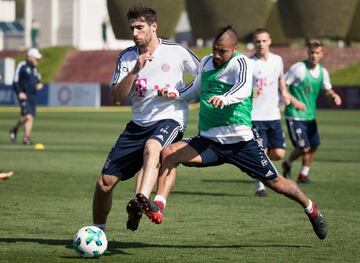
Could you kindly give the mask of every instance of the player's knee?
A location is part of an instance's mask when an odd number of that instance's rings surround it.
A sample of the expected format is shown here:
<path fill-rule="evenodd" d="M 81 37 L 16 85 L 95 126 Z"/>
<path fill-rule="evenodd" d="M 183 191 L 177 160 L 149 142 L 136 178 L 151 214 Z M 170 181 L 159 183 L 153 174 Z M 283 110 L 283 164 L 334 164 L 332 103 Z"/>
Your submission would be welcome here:
<path fill-rule="evenodd" d="M 114 186 L 112 183 L 106 182 L 106 179 L 105 181 L 103 175 L 101 178 L 97 179 L 96 184 L 96 190 L 102 193 L 110 193 L 112 190 Z"/>
<path fill-rule="evenodd" d="M 175 152 L 173 148 L 170 144 L 170 146 L 163 149 L 161 153 L 161 161 L 162 165 L 167 166 L 173 166 L 177 165 L 176 158 L 176 150 Z"/>
<path fill-rule="evenodd" d="M 268 155 L 271 160 L 276 161 L 284 159 L 285 155 L 285 150 L 283 149 L 271 149 L 273 150 L 269 150 Z"/>

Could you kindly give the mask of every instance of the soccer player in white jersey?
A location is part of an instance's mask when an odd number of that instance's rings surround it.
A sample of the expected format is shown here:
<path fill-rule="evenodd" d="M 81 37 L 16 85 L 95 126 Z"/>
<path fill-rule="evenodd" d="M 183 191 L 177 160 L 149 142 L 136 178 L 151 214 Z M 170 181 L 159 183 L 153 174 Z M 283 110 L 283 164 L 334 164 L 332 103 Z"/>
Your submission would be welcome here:
<path fill-rule="evenodd" d="M 254 87 L 253 96 L 252 122 L 254 135 L 259 144 L 262 145 L 269 158 L 274 161 L 283 159 L 285 155 L 285 138 L 281 123 L 280 102 L 281 96 L 287 105 L 289 104 L 290 98 L 285 84 L 283 60 L 279 55 L 270 52 L 271 38 L 269 33 L 266 29 L 260 28 L 254 32 L 254 42 L 256 53 L 250 57 L 254 62 L 254 66 L 253 83 Z M 267 196 L 264 184 L 258 180 L 256 183 L 256 191 L 255 195 L 261 197 Z"/>
<path fill-rule="evenodd" d="M 138 180 L 137 193 L 134 199 L 129 202 L 127 206 L 128 217 L 127 228 L 133 231 L 137 229 L 142 213 L 141 201 L 148 198 L 157 179 L 160 154 L 161 150 L 175 141 L 181 139 L 188 117 L 188 106 L 186 102 L 173 100 L 164 96 L 158 96 L 158 89 L 167 88 L 171 91 L 176 93 L 185 86 L 183 75 L 185 71 L 196 76 L 199 60 L 192 52 L 177 44 L 157 37 L 157 12 L 151 8 L 140 5 L 135 5 L 128 10 L 127 17 L 135 45 L 121 52 L 117 60 L 116 66 L 111 83 L 111 96 L 114 103 L 118 103 L 129 96 L 132 103 L 132 119 L 128 124 L 111 150 L 104 164 L 101 177 L 97 181 L 93 201 L 93 219 L 94 225 L 104 229 L 112 203 L 112 190 L 119 181 L 123 181 L 133 177 L 142 169 L 141 176 Z"/>
<path fill-rule="evenodd" d="M 199 72 L 192 86 L 186 91 L 180 93 L 179 100 L 194 97 L 200 99 L 199 122 L 199 135 L 190 139 L 176 142 L 163 150 L 161 170 L 159 175 L 157 195 L 158 199 L 151 204 L 160 208 L 154 210 L 150 206 L 147 214 L 154 223 L 161 223 L 163 219 L 163 212 L 166 204 L 166 200 L 175 182 L 176 168 L 179 163 L 189 166 L 205 167 L 221 165 L 227 163 L 234 165 L 253 178 L 260 180 L 273 190 L 295 201 L 304 208 L 316 234 L 321 240 L 327 236 L 327 227 L 324 219 L 317 207 L 301 190 L 296 183 L 283 177 L 279 174 L 262 148 L 255 140 L 251 128 L 252 86 L 253 68 L 252 61 L 237 51 L 238 41 L 237 35 L 230 25 L 219 29 L 214 38 L 213 47 L 213 54 L 204 58 L 199 66 Z"/>
<path fill-rule="evenodd" d="M 291 177 L 291 163 L 302 156 L 302 165 L 297 180 L 298 183 L 309 183 L 309 171 L 313 161 L 315 153 L 320 144 L 320 137 L 318 133 L 316 118 L 316 101 L 321 89 L 328 97 L 332 99 L 336 106 L 340 106 L 342 102 L 340 97 L 332 88 L 328 71 L 319 63 L 324 55 L 324 47 L 320 40 L 314 39 L 307 43 L 308 58 L 291 66 L 285 76 L 287 86 L 288 84 L 291 100 L 291 104 L 286 107 L 285 112 L 286 121 L 291 141 L 295 148 L 288 157 L 282 164 L 284 175 Z"/>

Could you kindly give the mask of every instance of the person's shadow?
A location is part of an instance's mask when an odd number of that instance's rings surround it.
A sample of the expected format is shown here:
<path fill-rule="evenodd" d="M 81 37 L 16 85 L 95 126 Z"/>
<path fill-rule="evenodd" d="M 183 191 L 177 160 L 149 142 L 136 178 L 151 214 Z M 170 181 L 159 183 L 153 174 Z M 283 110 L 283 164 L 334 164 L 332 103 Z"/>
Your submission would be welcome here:
<path fill-rule="evenodd" d="M 167 248 L 190 249 L 211 249 L 248 248 L 277 248 L 281 247 L 286 248 L 310 248 L 313 246 L 305 245 L 298 245 L 300 244 L 293 245 L 285 243 L 281 244 L 277 243 L 277 244 L 272 243 L 260 245 L 256 244 L 240 244 L 218 245 L 196 245 L 174 244 L 159 244 L 153 243 L 131 242 L 109 241 L 108 248 L 105 254 L 107 256 L 120 255 L 118 254 L 127 255 L 132 255 L 124 251 L 124 249 L 139 248 Z M 36 243 L 43 245 L 63 246 L 69 249 L 73 249 L 72 240 L 66 239 L 52 239 L 30 238 L 5 238 L 0 238 L 0 243 L 15 243 L 19 242 Z M 61 256 L 61 258 L 78 258 L 74 253 L 74 256 Z"/>

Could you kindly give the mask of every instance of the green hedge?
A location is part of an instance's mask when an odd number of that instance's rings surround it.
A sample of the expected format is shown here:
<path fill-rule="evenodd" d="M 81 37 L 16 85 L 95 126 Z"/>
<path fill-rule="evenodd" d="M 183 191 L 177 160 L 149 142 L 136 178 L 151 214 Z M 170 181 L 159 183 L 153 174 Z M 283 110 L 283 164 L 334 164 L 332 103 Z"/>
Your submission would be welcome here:
<path fill-rule="evenodd" d="M 176 26 L 179 20 L 181 14 L 184 9 L 184 0 L 142 0 L 141 3 L 146 6 L 149 6 L 156 10 L 158 16 L 159 24 L 157 32 L 159 37 L 170 38 L 174 36 Z M 138 2 L 131 0 L 107 0 L 108 11 L 112 27 L 116 38 L 119 39 L 131 39 L 132 37 L 131 32 L 130 32 L 126 15 L 130 6 Z"/>
<path fill-rule="evenodd" d="M 254 0 L 250 1 L 246 0 L 225 0 L 221 1 L 215 0 L 186 0 L 186 6 L 194 38 L 211 39 L 218 28 L 230 24 L 237 30 L 240 39 L 247 38 L 256 28 L 265 26 L 272 4 L 272 0 Z"/>
<path fill-rule="evenodd" d="M 286 35 L 289 37 L 321 38 L 344 39 L 347 35 L 351 25 L 352 20 L 354 16 L 358 0 L 290 0 L 279 0 L 280 14 Z"/>

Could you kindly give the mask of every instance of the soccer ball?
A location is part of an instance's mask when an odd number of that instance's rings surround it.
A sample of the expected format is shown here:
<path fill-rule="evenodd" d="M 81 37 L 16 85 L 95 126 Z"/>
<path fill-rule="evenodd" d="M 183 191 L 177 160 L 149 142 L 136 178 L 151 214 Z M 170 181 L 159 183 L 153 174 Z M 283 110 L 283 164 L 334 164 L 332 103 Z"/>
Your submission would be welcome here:
<path fill-rule="evenodd" d="M 87 226 L 80 229 L 75 236 L 73 242 L 73 246 L 78 255 L 82 257 L 99 257 L 104 254 L 107 248 L 108 242 L 105 234 L 100 228 L 93 226 Z"/>

